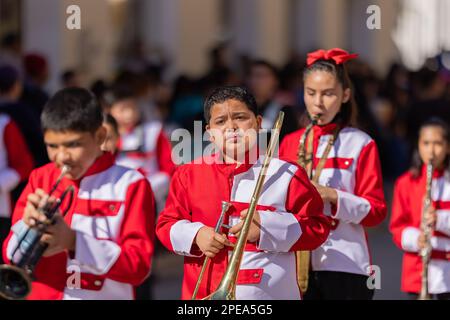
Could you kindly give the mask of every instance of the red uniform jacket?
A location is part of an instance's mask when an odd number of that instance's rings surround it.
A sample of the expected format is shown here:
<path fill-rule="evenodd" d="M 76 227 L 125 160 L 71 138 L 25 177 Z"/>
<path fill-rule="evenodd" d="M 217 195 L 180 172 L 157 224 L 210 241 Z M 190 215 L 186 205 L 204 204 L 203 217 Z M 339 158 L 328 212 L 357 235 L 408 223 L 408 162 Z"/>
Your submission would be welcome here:
<path fill-rule="evenodd" d="M 75 181 L 63 178 L 54 195 L 59 196 L 70 185 L 75 188 L 74 200 L 65 220 L 76 233 L 76 248 L 74 253 L 63 252 L 49 257 L 42 257 L 35 270 L 36 281 L 33 282 L 30 299 L 134 299 L 133 287 L 139 285 L 149 274 L 153 250 L 154 228 L 154 202 L 151 188 L 144 176 L 135 170 L 115 165 L 113 156 L 109 153 L 105 153 L 92 165 L 81 179 Z M 12 231 L 3 246 L 4 261 L 10 261 L 12 252 L 17 245 L 17 240 L 26 227 L 21 219 L 27 200 L 27 195 L 39 188 L 49 192 L 60 173 L 59 169 L 52 163 L 33 171 L 27 185 L 14 210 Z M 75 271 L 80 273 L 79 285 L 73 276 Z M 62 208 L 67 206 L 67 199 L 62 203 Z M 69 278 L 75 283 L 70 283 Z"/>
<path fill-rule="evenodd" d="M 22 135 L 16 124 L 6 115 L 0 114 L 0 217 L 9 218 L 12 212 L 12 206 L 10 192 L 12 190 L 21 182 L 27 179 L 33 168 L 33 160 Z"/>
<path fill-rule="evenodd" d="M 236 293 L 237 299 L 301 299 L 296 278 L 296 263 L 294 251 L 302 249 L 314 249 L 326 239 L 329 231 L 329 225 L 323 214 L 323 204 L 318 193 L 308 180 L 303 169 L 292 163 L 275 158 L 271 162 L 265 184 L 257 207 L 261 220 L 261 234 L 258 243 L 247 243 L 238 277 Z M 214 228 L 221 212 L 221 201 L 231 202 L 232 206 L 225 219 L 225 223 L 233 225 L 239 222 L 239 213 L 248 206 L 261 168 L 262 157 L 254 164 L 244 164 L 237 168 L 233 165 L 215 163 L 216 154 L 200 163 L 196 162 L 179 167 L 176 171 L 172 180 L 166 206 L 158 219 L 157 234 L 162 243 L 170 250 L 185 257 L 182 299 L 190 299 L 200 272 L 204 259 L 195 243 L 196 234 L 201 227 L 206 226 Z M 212 259 L 201 284 L 197 297 L 202 298 L 214 291 L 220 282 L 227 265 L 231 249 L 224 249 Z M 228 235 L 232 242 L 236 240 L 232 236 Z"/>
<path fill-rule="evenodd" d="M 365 227 L 371 227 L 380 224 L 386 216 L 387 211 L 383 188 L 381 168 L 376 144 L 367 134 L 355 128 L 345 127 L 340 132 L 328 156 L 319 179 L 319 184 L 333 188 L 337 191 L 338 198 L 336 206 L 325 203 L 325 213 L 331 221 L 332 227 L 328 240 L 320 247 L 312 252 L 311 258 L 312 270 L 335 271 L 367 275 L 371 273 L 371 257 Z M 324 126 L 314 126 L 312 130 L 314 135 L 313 146 L 313 168 L 315 169 L 337 125 L 332 123 Z M 279 155 L 298 162 L 299 141 L 305 129 L 301 129 L 287 136 L 282 142 Z"/>
<path fill-rule="evenodd" d="M 396 181 L 395 185 L 390 228 L 395 244 L 404 251 L 403 260 L 401 287 L 402 291 L 416 293 L 420 292 L 421 286 L 422 260 L 418 253 L 419 249 L 417 243 L 420 232 L 420 226 L 426 186 L 426 167 L 424 166 L 419 177 L 414 177 L 411 172 L 407 172 Z M 450 174 L 435 170 L 432 183 L 432 205 L 436 209 L 437 219 L 436 230 L 431 240 L 433 248 L 428 276 L 429 286 L 429 292 L 434 294 L 450 292 Z"/>

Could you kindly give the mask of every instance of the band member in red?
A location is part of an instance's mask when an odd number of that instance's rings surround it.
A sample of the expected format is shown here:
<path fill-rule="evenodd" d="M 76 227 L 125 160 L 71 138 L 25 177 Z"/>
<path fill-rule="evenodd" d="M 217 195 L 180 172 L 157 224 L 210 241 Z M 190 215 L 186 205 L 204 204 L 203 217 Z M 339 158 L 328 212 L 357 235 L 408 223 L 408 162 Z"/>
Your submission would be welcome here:
<path fill-rule="evenodd" d="M 410 294 L 411 298 L 416 298 L 421 289 L 422 269 L 423 265 L 419 252 L 426 244 L 423 229 L 421 228 L 422 214 L 425 214 L 425 221 L 434 231 L 430 240 L 430 244 L 432 248 L 431 259 L 428 265 L 428 292 L 438 299 L 450 300 L 450 129 L 448 124 L 438 118 L 432 118 L 424 123 L 419 131 L 418 147 L 414 154 L 411 169 L 399 178 L 395 184 L 392 212 L 390 227 L 394 241 L 398 247 L 404 251 L 402 271 L 401 290 Z M 430 161 L 434 167 L 431 186 L 431 205 L 427 211 L 423 212 L 426 184 L 426 166 Z"/>
<path fill-rule="evenodd" d="M 253 152 L 257 150 L 257 133 L 261 126 L 262 117 L 258 114 L 255 99 L 243 87 L 222 87 L 215 90 L 205 101 L 206 128 L 210 135 L 212 144 L 217 147 L 217 153 L 196 160 L 177 169 L 172 180 L 167 203 L 157 222 L 157 236 L 169 250 L 185 256 L 182 299 L 191 299 L 205 256 L 211 258 L 196 298 L 202 298 L 215 291 L 224 274 L 233 245 L 242 227 L 241 218 L 245 218 L 261 167 L 262 161 L 258 154 L 252 159 Z M 325 240 L 329 232 L 329 224 L 323 213 L 323 203 L 318 193 L 309 181 L 303 169 L 295 163 L 273 158 L 268 169 L 268 174 L 258 203 L 239 271 L 236 290 L 236 299 L 301 299 L 296 279 L 296 268 L 295 251 L 316 249 Z M 220 216 L 222 200 L 231 203 L 224 222 L 231 227 L 226 235 L 223 230 L 216 233 L 214 228 Z"/>
<path fill-rule="evenodd" d="M 27 146 L 23 136 L 14 121 L 8 115 L 0 113 L 0 246 L 8 235 L 11 227 L 11 217 L 14 205 L 11 195 L 11 191 L 18 186 L 21 181 L 26 182 L 33 168 L 33 159 Z M 0 265 L 4 262 L 0 256 Z"/>
<path fill-rule="evenodd" d="M 158 213 L 163 209 L 168 192 L 170 179 L 175 168 L 171 155 L 171 144 L 164 132 L 162 122 L 158 120 L 147 122 L 143 122 L 143 117 L 140 110 L 133 90 L 125 84 L 120 84 L 115 87 L 112 95 L 113 99 L 110 112 L 117 122 L 120 135 L 118 143 L 116 160 L 117 164 L 139 170 L 144 173 L 149 181 L 154 192 Z"/>
<path fill-rule="evenodd" d="M 386 205 L 384 197 L 380 162 L 376 144 L 367 134 L 352 126 L 355 109 L 351 82 L 347 73 L 345 62 L 358 56 L 337 48 L 330 50 L 321 50 L 308 54 L 307 66 L 304 72 L 304 99 L 307 112 L 312 121 L 308 127 L 288 135 L 282 142 L 279 155 L 298 162 L 307 169 L 308 174 L 324 201 L 325 213 L 333 226 L 327 241 L 310 253 L 309 281 L 305 299 L 372 299 L 374 291 L 367 286 L 368 277 L 371 272 L 371 261 L 365 228 L 375 226 L 382 222 L 386 215 Z"/>
<path fill-rule="evenodd" d="M 58 198 L 70 186 L 74 191 L 72 205 L 64 206 L 67 198 L 61 204 L 67 209 L 67 214 L 56 213 L 54 224 L 48 226 L 40 241 L 49 245 L 36 266 L 29 299 L 57 300 L 62 299 L 113 299 L 134 299 L 134 287 L 141 284 L 149 274 L 153 249 L 155 211 L 153 194 L 150 185 L 145 176 L 135 170 L 115 165 L 112 154 L 102 152 L 101 147 L 106 135 L 106 129 L 102 126 L 103 116 L 95 96 L 85 89 L 70 88 L 59 91 L 51 98 L 44 108 L 41 119 L 45 142 L 51 163 L 33 171 L 13 213 L 11 232 L 3 246 L 3 257 L 7 262 L 17 263 L 26 248 L 15 249 L 30 227 L 36 226 L 37 222 L 48 222 L 45 214 L 40 210 L 45 204 L 57 201 L 47 195 L 52 192 Z M 53 188 L 64 166 L 69 169 L 54 191 Z"/>

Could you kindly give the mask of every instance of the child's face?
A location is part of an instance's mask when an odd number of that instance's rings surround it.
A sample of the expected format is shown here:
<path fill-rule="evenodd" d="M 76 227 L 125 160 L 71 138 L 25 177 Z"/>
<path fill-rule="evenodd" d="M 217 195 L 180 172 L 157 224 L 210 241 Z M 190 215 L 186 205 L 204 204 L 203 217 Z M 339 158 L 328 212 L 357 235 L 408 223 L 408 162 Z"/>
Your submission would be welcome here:
<path fill-rule="evenodd" d="M 130 129 L 134 127 L 139 121 L 140 115 L 138 107 L 134 99 L 127 99 L 118 102 L 112 105 L 110 113 L 115 118 L 117 122 L 119 127 L 119 131 L 122 132 Z"/>
<path fill-rule="evenodd" d="M 212 106 L 210 122 L 206 127 L 210 135 L 210 141 L 214 143 L 224 154 L 230 158 L 237 159 L 254 146 L 257 141 L 257 133 L 261 127 L 261 116 L 257 116 L 242 102 L 234 99 L 230 99 L 222 103 L 218 103 Z"/>
<path fill-rule="evenodd" d="M 117 149 L 118 139 L 119 141 L 119 136 L 111 125 L 107 123 L 103 124 L 106 130 L 106 138 L 104 142 L 101 147 L 102 150 L 108 152 L 115 153 Z"/>
<path fill-rule="evenodd" d="M 439 127 L 435 126 L 429 126 L 421 129 L 419 137 L 418 147 L 420 156 L 423 162 L 427 165 L 432 159 L 434 167 L 440 168 L 444 163 L 445 159 L 450 153 L 450 146 L 444 138 L 444 134 L 443 130 Z"/>
<path fill-rule="evenodd" d="M 68 179 L 76 180 L 82 177 L 95 161 L 102 153 L 100 147 L 104 141 L 106 136 L 106 130 L 102 125 L 95 133 L 68 131 L 59 131 L 47 130 L 44 134 L 44 140 L 46 145 L 49 158 L 54 163 L 60 168 L 65 165 L 70 166 L 70 169 L 66 176 Z"/>
<path fill-rule="evenodd" d="M 342 103 L 346 103 L 350 98 L 351 93 L 350 89 L 343 89 L 336 76 L 329 72 L 323 71 L 314 71 L 306 76 L 304 86 L 304 99 L 307 111 L 311 117 L 321 116 L 320 117 L 317 123 L 320 125 L 325 125 L 331 122 L 340 110 Z"/>

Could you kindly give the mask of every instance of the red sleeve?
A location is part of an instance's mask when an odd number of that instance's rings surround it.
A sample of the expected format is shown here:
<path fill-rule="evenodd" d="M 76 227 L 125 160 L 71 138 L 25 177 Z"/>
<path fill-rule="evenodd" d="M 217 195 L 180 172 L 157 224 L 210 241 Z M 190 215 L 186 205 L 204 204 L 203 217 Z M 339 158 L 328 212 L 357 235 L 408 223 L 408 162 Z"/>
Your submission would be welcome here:
<path fill-rule="evenodd" d="M 295 152 L 293 147 L 293 141 L 295 141 L 294 137 L 296 137 L 292 134 L 288 134 L 282 141 L 280 145 L 279 152 L 279 157 L 282 158 L 286 158 L 292 161 L 297 161 L 294 156 Z"/>
<path fill-rule="evenodd" d="M 169 141 L 163 131 L 161 129 L 161 131 L 158 137 L 157 143 L 157 147 L 158 163 L 160 170 L 166 173 L 171 177 L 175 169 L 175 165 L 172 160 L 171 150 L 172 151 L 171 145 Z"/>
<path fill-rule="evenodd" d="M 328 237 L 330 229 L 330 225 L 328 219 L 323 213 L 323 202 L 319 194 L 315 188 L 310 182 L 303 168 L 299 168 L 290 183 L 286 203 L 286 210 L 294 214 L 300 225 L 302 233 L 299 239 L 291 249 L 292 251 L 305 250 L 313 250 L 320 246 Z"/>
<path fill-rule="evenodd" d="M 380 162 L 377 147 L 374 141 L 370 141 L 362 150 L 358 160 L 355 183 L 354 194 L 367 200 L 370 204 L 370 211 L 361 222 L 362 225 L 368 227 L 375 226 L 382 222 L 385 219 L 387 212 L 386 202 L 384 196 L 382 175 Z"/>
<path fill-rule="evenodd" d="M 393 198 L 391 218 L 390 222 L 389 229 L 393 236 L 394 243 L 402 250 L 402 236 L 403 230 L 407 227 L 412 226 L 410 203 L 408 200 L 408 189 L 406 185 L 401 178 L 396 181 L 394 188 L 394 193 Z"/>
<path fill-rule="evenodd" d="M 190 212 L 191 210 L 182 170 L 183 167 L 179 167 L 175 172 L 170 184 L 169 192 L 164 210 L 160 213 L 156 228 L 157 235 L 162 244 L 170 251 L 174 251 L 170 237 L 170 229 L 175 223 L 181 220 L 192 220 Z"/>
<path fill-rule="evenodd" d="M 5 126 L 4 141 L 6 147 L 8 159 L 8 166 L 16 171 L 20 176 L 21 182 L 27 179 L 33 169 L 34 163 L 31 155 L 23 137 L 19 129 L 16 124 L 12 120 Z"/>
<path fill-rule="evenodd" d="M 150 185 L 147 180 L 143 179 L 130 185 L 127 192 L 125 203 L 125 214 L 121 229 L 119 238 L 117 242 L 121 249 L 120 255 L 115 263 L 105 276 L 110 279 L 131 284 L 136 286 L 143 282 L 148 275 L 150 270 L 154 246 L 154 235 L 155 205 L 152 191 Z"/>

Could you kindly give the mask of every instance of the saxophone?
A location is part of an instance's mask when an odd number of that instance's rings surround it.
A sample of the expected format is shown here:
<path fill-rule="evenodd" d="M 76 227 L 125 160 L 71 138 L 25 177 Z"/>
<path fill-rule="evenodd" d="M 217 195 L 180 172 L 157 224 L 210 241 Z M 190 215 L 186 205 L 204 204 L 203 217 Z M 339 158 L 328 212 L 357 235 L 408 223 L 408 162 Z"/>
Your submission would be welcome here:
<path fill-rule="evenodd" d="M 310 251 L 296 251 L 297 269 L 297 279 L 300 290 L 304 295 L 307 290 L 309 278 L 310 255 Z M 311 118 L 310 124 L 306 127 L 305 131 L 300 140 L 298 152 L 298 164 L 305 169 L 307 173 L 310 180 L 312 179 L 312 167 L 309 173 L 308 171 L 308 166 L 312 159 L 312 154 L 307 156 L 306 151 L 306 141 L 314 125 L 316 125 L 318 120 L 320 116 L 316 116 Z"/>
<path fill-rule="evenodd" d="M 424 235 L 425 239 L 425 246 L 420 250 L 419 254 L 421 257 L 423 265 L 421 276 L 421 290 L 417 300 L 430 300 L 431 298 L 428 291 L 428 268 L 431 257 L 432 248 L 431 244 L 432 228 L 429 224 L 426 223 L 425 215 L 432 203 L 431 194 L 432 181 L 433 171 L 434 170 L 431 161 L 427 164 L 426 175 L 426 192 L 422 212 L 421 225 L 421 229 Z"/>

